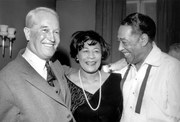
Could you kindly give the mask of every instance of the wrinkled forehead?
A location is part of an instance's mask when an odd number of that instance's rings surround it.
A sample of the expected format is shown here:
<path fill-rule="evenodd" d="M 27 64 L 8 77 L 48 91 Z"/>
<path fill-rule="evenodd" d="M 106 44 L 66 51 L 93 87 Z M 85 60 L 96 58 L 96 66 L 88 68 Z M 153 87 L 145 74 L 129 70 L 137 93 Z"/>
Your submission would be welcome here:
<path fill-rule="evenodd" d="M 38 12 L 34 13 L 34 17 L 39 17 L 37 16 L 42 17 L 47 16 L 45 17 L 49 16 L 52 16 L 56 18 L 58 20 L 59 17 L 58 16 L 56 13 L 49 11 L 36 11 Z"/>

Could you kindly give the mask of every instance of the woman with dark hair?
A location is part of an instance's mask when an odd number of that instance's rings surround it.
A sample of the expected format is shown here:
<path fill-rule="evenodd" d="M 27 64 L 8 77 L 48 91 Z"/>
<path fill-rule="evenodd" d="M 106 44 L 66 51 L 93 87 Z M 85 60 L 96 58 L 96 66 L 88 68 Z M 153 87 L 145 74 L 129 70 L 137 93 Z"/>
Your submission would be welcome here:
<path fill-rule="evenodd" d="M 77 122 L 119 122 L 122 113 L 123 103 L 122 93 L 120 88 L 121 76 L 120 74 L 111 73 L 107 73 L 103 72 L 100 68 L 102 61 L 106 59 L 109 55 L 109 46 L 101 36 L 97 33 L 93 31 L 76 31 L 72 36 L 70 47 L 70 51 L 71 57 L 75 59 L 76 62 L 80 64 L 80 68 L 79 68 L 78 72 L 72 72 L 67 75 L 67 79 L 71 93 L 71 97 L 72 103 L 71 109 L 75 118 Z"/>

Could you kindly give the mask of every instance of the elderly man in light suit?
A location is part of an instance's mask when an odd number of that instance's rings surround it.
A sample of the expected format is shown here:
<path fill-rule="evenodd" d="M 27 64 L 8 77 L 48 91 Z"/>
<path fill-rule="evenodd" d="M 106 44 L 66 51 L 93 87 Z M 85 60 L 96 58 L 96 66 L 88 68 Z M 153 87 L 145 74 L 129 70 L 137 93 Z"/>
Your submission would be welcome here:
<path fill-rule="evenodd" d="M 53 10 L 48 8 L 43 7 L 39 7 L 32 10 L 27 14 L 26 19 L 26 26 L 24 29 L 25 36 L 28 41 L 26 49 L 19 52 L 17 58 L 4 67 L 0 73 L 0 122 L 73 122 L 75 121 L 70 111 L 70 93 L 66 81 L 64 77 L 64 72 L 60 62 L 56 61 L 52 62 L 50 59 L 54 54 L 58 46 L 60 41 L 59 32 L 60 31 L 58 17 L 57 13 Z M 50 66 L 56 78 L 53 82 L 54 86 L 50 86 L 47 82 L 47 69 L 44 64 L 49 61 Z"/>

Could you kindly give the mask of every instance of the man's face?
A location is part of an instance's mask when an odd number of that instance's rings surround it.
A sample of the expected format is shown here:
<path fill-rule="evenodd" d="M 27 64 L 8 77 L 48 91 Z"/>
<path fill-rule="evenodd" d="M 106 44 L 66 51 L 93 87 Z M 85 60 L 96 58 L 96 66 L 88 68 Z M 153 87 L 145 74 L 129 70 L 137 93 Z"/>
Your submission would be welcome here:
<path fill-rule="evenodd" d="M 118 40 L 120 43 L 119 47 L 119 51 L 121 51 L 124 55 L 128 63 L 135 64 L 139 63 L 141 60 L 142 48 L 141 50 L 140 37 L 142 35 L 138 34 L 132 34 L 132 30 L 131 26 L 125 25 L 121 25 L 118 31 Z"/>
<path fill-rule="evenodd" d="M 59 22 L 56 16 L 50 13 L 40 12 L 36 15 L 34 22 L 35 20 L 35 23 L 32 28 L 24 28 L 27 29 L 25 32 L 27 40 L 29 40 L 28 47 L 30 50 L 40 58 L 46 60 L 50 59 L 54 54 L 60 42 L 59 31 L 60 31 L 59 26 Z"/>

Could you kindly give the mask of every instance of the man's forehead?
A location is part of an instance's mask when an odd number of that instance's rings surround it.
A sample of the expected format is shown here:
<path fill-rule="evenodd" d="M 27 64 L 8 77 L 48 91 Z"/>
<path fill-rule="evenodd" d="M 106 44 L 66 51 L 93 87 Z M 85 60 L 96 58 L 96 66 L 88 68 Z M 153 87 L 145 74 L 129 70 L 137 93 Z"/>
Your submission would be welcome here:
<path fill-rule="evenodd" d="M 120 31 L 121 33 L 124 32 L 128 32 L 128 33 L 132 32 L 132 27 L 128 25 L 121 25 L 119 29 L 119 33 Z"/>
<path fill-rule="evenodd" d="M 123 25 L 121 25 L 118 31 L 118 38 L 124 38 L 126 36 L 131 34 L 132 30 L 131 26 Z"/>
<path fill-rule="evenodd" d="M 59 29 L 59 22 L 56 18 L 55 16 L 53 17 L 55 18 L 46 16 L 42 15 L 44 16 L 39 16 L 35 17 L 33 21 L 34 21 L 34 26 L 38 26 L 40 28 L 47 28 L 51 27 Z"/>

